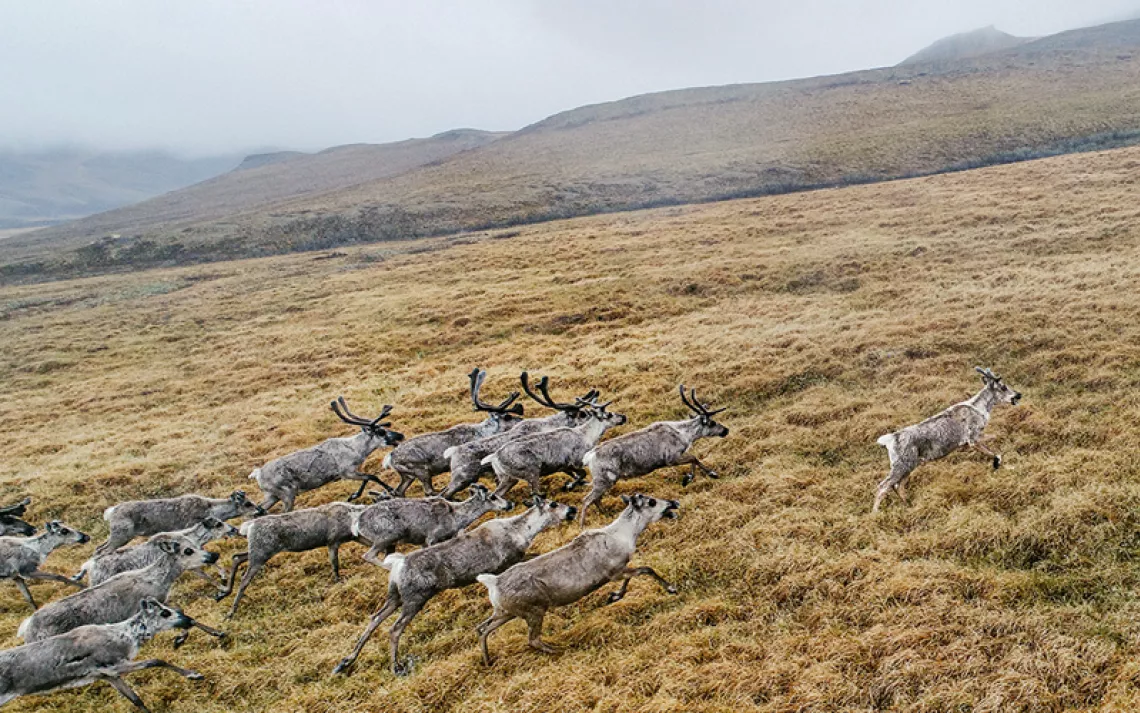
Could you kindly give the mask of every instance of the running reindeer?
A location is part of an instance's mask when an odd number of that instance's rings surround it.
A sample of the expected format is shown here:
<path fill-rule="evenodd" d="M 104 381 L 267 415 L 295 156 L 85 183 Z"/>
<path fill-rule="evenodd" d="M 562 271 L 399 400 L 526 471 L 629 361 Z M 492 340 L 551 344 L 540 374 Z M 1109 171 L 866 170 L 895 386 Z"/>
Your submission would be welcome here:
<path fill-rule="evenodd" d="M 400 482 L 391 494 L 402 498 L 410 485 L 417 480 L 422 484 L 425 495 L 432 496 L 437 494 L 432 483 L 433 476 L 447 471 L 450 467 L 449 458 L 444 455 L 447 450 L 473 440 L 495 435 L 512 429 L 521 422 L 524 410 L 522 405 L 513 403 L 522 395 L 518 392 L 512 392 L 496 406 L 480 401 L 479 394 L 486 377 L 486 371 L 476 368 L 469 374 L 470 394 L 475 410 L 487 413 L 488 417 L 482 422 L 457 425 L 443 431 L 419 435 L 410 439 L 398 446 L 384 458 L 383 467 L 393 469 L 400 477 Z"/>
<path fill-rule="evenodd" d="M 351 437 L 329 439 L 317 445 L 276 459 L 251 472 L 250 476 L 267 496 L 261 507 L 266 512 L 278 502 L 283 502 L 283 512 L 291 512 L 294 500 L 299 493 L 313 490 L 337 480 L 359 480 L 360 485 L 357 491 L 347 499 L 350 503 L 361 496 L 368 481 L 376 483 L 391 494 L 391 489 L 377 477 L 360 471 L 361 464 L 377 449 L 398 444 L 404 439 L 403 434 L 387 429 L 392 423 L 382 421 L 392 410 L 392 405 L 385 405 L 378 416 L 372 419 L 367 419 L 351 414 L 343 396 L 330 404 L 333 411 L 344 423 L 360 427 L 361 433 Z"/>
<path fill-rule="evenodd" d="M 449 499 L 478 480 L 482 475 L 492 473 L 492 468 L 482 463 L 483 459 L 492 454 L 510 440 L 565 427 L 574 427 L 589 417 L 582 404 L 596 399 L 600 393 L 593 389 L 574 403 L 560 403 L 553 400 L 548 391 L 549 379 L 544 375 L 537 384 L 538 395 L 530 387 L 528 373 L 524 371 L 519 378 L 526 394 L 540 405 L 556 410 L 555 414 L 541 418 L 525 419 L 504 433 L 475 440 L 446 450 L 443 456 L 449 459 L 451 475 L 449 485 L 442 491 L 442 497 Z"/>
<path fill-rule="evenodd" d="M 584 476 L 583 457 L 594 448 L 607 430 L 624 424 L 628 421 L 624 414 L 607 412 L 606 407 L 613 402 L 600 403 L 578 399 L 588 416 L 574 427 L 564 427 L 509 441 L 492 454 L 484 458 L 482 463 L 493 467 L 498 483 L 496 494 L 503 495 L 510 491 L 519 480 L 524 480 L 529 484 L 532 495 L 542 494 L 541 481 L 542 476 L 560 472 L 570 473 L 574 481 L 566 489 L 581 481 Z"/>
<path fill-rule="evenodd" d="M 1003 458 L 985 446 L 983 431 L 989 421 L 992 409 L 999 404 L 1017 405 L 1023 395 L 1007 385 L 988 368 L 974 367 L 984 381 L 984 387 L 970 399 L 954 405 L 926 420 L 880 437 L 876 442 L 887 448 L 890 465 L 890 474 L 878 484 L 872 512 L 878 512 L 882 501 L 892 489 L 905 504 L 905 484 L 911 472 L 922 463 L 939 459 L 961 448 L 974 448 L 991 458 L 994 470 L 1000 467 Z"/>
<path fill-rule="evenodd" d="M 689 472 L 683 477 L 682 486 L 687 485 L 694 479 L 698 468 L 707 476 L 714 479 L 718 476 L 687 450 L 699 439 L 709 437 L 725 438 L 730 430 L 714 420 L 714 416 L 724 411 L 728 407 L 712 410 L 698 399 L 693 388 L 687 397 L 683 383 L 680 388 L 682 403 L 695 414 L 687 420 L 655 423 L 643 429 L 617 437 L 589 451 L 583 458 L 583 464 L 589 468 L 592 478 L 591 492 L 584 499 L 579 515 L 580 525 L 584 526 L 588 508 L 599 502 L 618 480 L 642 476 L 664 467 L 690 465 Z"/>

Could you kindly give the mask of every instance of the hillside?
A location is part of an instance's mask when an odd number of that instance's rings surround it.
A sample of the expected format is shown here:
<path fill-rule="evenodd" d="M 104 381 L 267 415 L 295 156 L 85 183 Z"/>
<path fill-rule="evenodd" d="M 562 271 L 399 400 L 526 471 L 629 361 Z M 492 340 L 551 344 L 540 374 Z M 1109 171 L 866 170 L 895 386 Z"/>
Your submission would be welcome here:
<path fill-rule="evenodd" d="M 72 148 L 60 148 L 51 150 L 23 151 L 0 148 L 0 230 L 61 222 L 139 202 L 165 192 L 182 188 L 232 169 L 241 157 L 229 155 L 192 159 L 184 158 L 160 151 L 132 152 L 101 152 Z"/>
<path fill-rule="evenodd" d="M 954 35 L 939 40 L 901 62 L 900 66 L 924 63 L 950 62 L 967 59 L 989 53 L 1013 48 L 1032 41 L 1034 39 L 1013 36 L 990 26 L 973 31 Z"/>
<path fill-rule="evenodd" d="M 14 279 L 182 262 L 206 261 L 479 229 L 653 205 L 703 201 L 918 175 L 1060 153 L 1134 143 L 1140 132 L 1140 20 L 1063 33 L 1006 50 L 949 63 L 913 65 L 787 82 L 691 89 L 647 95 L 563 112 L 483 147 L 388 177 L 244 212 L 211 217 L 199 211 L 200 201 L 176 193 L 151 203 L 0 243 L 0 278 Z M 83 245 L 114 231 L 130 237 L 124 241 L 90 245 L 60 256 L 60 247 Z M 288 172 L 298 163 L 287 161 L 255 170 Z"/>
<path fill-rule="evenodd" d="M 359 144 L 334 147 L 314 154 L 284 152 L 249 156 L 232 171 L 181 190 L 166 194 L 141 203 L 87 218 L 67 225 L 45 230 L 27 237 L 27 243 L 13 239 L 5 247 L 15 251 L 24 246 L 50 245 L 56 248 L 68 245 L 69 237 L 80 236 L 79 245 L 88 242 L 90 237 L 114 233 L 147 234 L 154 229 L 173 231 L 191 224 L 221 220 L 252 211 L 267 211 L 283 200 L 320 194 L 395 175 L 495 141 L 501 134 L 471 130 L 455 130 L 424 139 L 414 139 L 386 144 Z"/>
<path fill-rule="evenodd" d="M 731 435 L 693 449 L 722 476 L 681 488 L 678 469 L 621 483 L 605 503 L 612 518 L 619 495 L 640 491 L 681 500 L 681 518 L 650 529 L 635 560 L 679 584 L 678 597 L 637 579 L 623 602 L 605 606 L 610 586 L 547 618 L 546 638 L 564 649 L 553 656 L 528 650 L 524 625 L 512 622 L 492 639 L 495 666 L 482 668 L 473 628 L 491 610 L 479 585 L 438 596 L 412 624 L 402 641 L 415 672 L 401 679 L 388 674 L 385 625 L 348 679 L 329 676 L 383 596 L 387 574 L 361 561 L 358 545 L 341 547 L 343 583 L 330 583 L 325 551 L 279 555 L 261 573 L 232 622 L 194 577 L 179 582 L 172 601 L 232 637 L 224 646 L 197 635 L 177 651 L 164 635 L 141 651 L 205 673 L 199 684 L 162 672 L 129 679 L 155 711 L 214 713 L 239 710 L 331 711 L 918 711 L 993 713 L 1138 710 L 1140 635 L 1140 436 L 1139 209 L 1135 197 L 1140 147 L 874 185 L 578 219 L 528 227 L 510 240 L 473 236 L 354 248 L 331 260 L 299 255 L 1 288 L 0 393 L 0 503 L 31 495 L 33 521 L 59 518 L 104 537 L 103 508 L 121 500 L 187 491 L 220 494 L 254 486 L 245 475 L 266 460 L 349 430 L 327 411 L 338 393 L 362 413 L 393 402 L 395 427 L 411 435 L 472 419 L 463 376 L 475 364 L 490 368 L 489 393 L 502 394 L 524 368 L 551 375 L 561 394 L 597 386 L 636 427 L 684 413 L 674 390 L 684 380 L 720 406 Z M 1021 406 L 996 411 L 987 432 L 1006 461 L 998 472 L 975 452 L 955 455 L 916 471 L 906 508 L 893 500 L 877 518 L 869 515 L 872 493 L 888 462 L 875 438 L 962 399 L 978 388 L 975 364 L 990 365 L 1025 395 Z M 108 686 L 99 685 L 9 704 L 11 712 L 129 710 Z M 9 647 L 26 612 L 15 586 L 0 587 L 0 646 Z M 53 553 L 46 568 L 69 573 L 90 554 L 91 545 Z M 301 497 L 302 507 L 348 496 L 354 485 L 344 482 Z M 548 551 L 576 534 L 572 526 L 541 536 L 534 550 Z M 42 602 L 70 591 L 45 582 L 31 585 Z M 228 562 L 239 542 L 216 545 Z M 363 466 L 379 473 L 381 453 Z"/>

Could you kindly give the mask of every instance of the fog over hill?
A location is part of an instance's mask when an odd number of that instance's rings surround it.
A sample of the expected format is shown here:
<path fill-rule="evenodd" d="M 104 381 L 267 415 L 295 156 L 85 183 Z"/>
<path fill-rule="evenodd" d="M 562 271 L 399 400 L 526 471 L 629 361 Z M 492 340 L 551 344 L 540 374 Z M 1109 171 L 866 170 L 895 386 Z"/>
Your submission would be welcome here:
<path fill-rule="evenodd" d="M 991 26 L 974 31 L 958 34 L 939 40 L 901 62 L 899 66 L 927 62 L 940 62 L 964 59 L 1014 47 L 1030 42 L 1035 38 L 1016 37 Z"/>

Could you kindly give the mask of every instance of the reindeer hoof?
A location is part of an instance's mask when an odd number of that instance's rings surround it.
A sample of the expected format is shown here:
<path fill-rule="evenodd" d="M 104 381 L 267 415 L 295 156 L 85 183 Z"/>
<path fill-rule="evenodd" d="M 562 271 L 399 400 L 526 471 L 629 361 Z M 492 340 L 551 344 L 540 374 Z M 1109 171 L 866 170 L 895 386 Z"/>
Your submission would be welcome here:
<path fill-rule="evenodd" d="M 672 585 L 670 585 L 665 588 L 666 592 L 672 595 L 677 595 L 678 591 L 676 587 Z"/>
<path fill-rule="evenodd" d="M 173 641 L 173 648 L 177 650 L 185 643 L 188 637 L 186 636 L 177 636 Z"/>
<path fill-rule="evenodd" d="M 714 479 L 719 479 L 719 475 L 717 472 L 713 471 L 707 471 L 706 474 L 709 478 Z"/>
<path fill-rule="evenodd" d="M 1002 457 L 999 455 L 995 455 L 993 459 L 993 469 L 996 470 L 1000 468 L 1002 461 Z"/>
<path fill-rule="evenodd" d="M 392 670 L 393 675 L 400 677 L 407 677 L 412 673 L 414 661 L 410 656 L 409 658 L 402 662 L 393 665 Z"/>
<path fill-rule="evenodd" d="M 619 601 L 624 597 L 617 592 L 613 592 L 608 596 L 607 600 L 607 604 L 611 604 Z"/>
<path fill-rule="evenodd" d="M 190 680 L 198 681 L 206 679 L 204 675 L 196 671 L 191 671 L 187 674 L 186 678 Z"/>
<path fill-rule="evenodd" d="M 682 487 L 686 487 L 694 480 L 694 476 L 690 473 L 688 473 L 683 476 L 682 481 Z"/>
<path fill-rule="evenodd" d="M 334 668 L 332 672 L 335 675 L 342 674 L 347 675 L 351 670 L 354 661 L 348 658 L 344 658 Z"/>

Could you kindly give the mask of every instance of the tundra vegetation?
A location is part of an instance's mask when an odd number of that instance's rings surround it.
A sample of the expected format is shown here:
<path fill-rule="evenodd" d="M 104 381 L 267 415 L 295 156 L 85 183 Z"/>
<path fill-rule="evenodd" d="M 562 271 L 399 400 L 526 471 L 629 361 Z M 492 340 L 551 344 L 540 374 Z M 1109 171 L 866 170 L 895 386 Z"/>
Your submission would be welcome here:
<path fill-rule="evenodd" d="M 510 240 L 420 241 L 414 254 L 354 248 L 328 261 L 300 255 L 0 289 L 0 504 L 32 496 L 28 522 L 64 519 L 99 540 L 107 533 L 101 510 L 112 503 L 186 492 L 229 494 L 255 466 L 346 431 L 327 403 L 342 391 L 350 404 L 394 403 L 409 437 L 472 420 L 460 386 L 473 363 L 488 366 L 496 394 L 523 369 L 550 376 L 561 394 L 599 389 L 630 417 L 618 434 L 658 421 L 688 418 L 676 386 L 694 384 L 733 434 L 699 441 L 690 451 L 721 476 L 680 485 L 685 468 L 617 482 L 589 523 L 600 526 L 617 516 L 619 496 L 638 492 L 681 501 L 680 519 L 644 532 L 633 564 L 651 567 L 680 591 L 672 597 L 647 580 L 635 581 L 622 601 L 606 606 L 613 584 L 546 616 L 543 636 L 565 648 L 554 657 L 531 651 L 517 621 L 494 633 L 495 666 L 482 667 L 474 627 L 492 612 L 480 585 L 440 593 L 409 624 L 401 644 L 417 661 L 412 677 L 391 677 L 383 647 L 373 642 L 352 677 L 329 676 L 383 600 L 387 573 L 343 552 L 342 583 L 330 584 L 324 549 L 283 557 L 262 572 L 223 646 L 192 636 L 175 660 L 206 675 L 203 685 L 142 673 L 131 683 L 151 706 L 173 711 L 693 711 L 902 710 L 949 711 L 1133 710 L 1140 706 L 1140 428 L 1140 204 L 1136 202 L 1140 149 L 1122 149 L 878 185 L 590 218 L 527 228 Z M 1025 395 L 1018 407 L 996 410 L 985 431 L 1004 458 L 1001 469 L 968 451 L 925 464 L 912 473 L 907 506 L 893 500 L 872 518 L 870 499 L 888 464 L 879 436 L 919 422 L 978 391 L 973 365 L 989 366 Z M 77 713 L 121 706 L 107 686 L 93 686 L 44 698 L 12 701 L 3 711 Z M 185 593 L 209 588 L 189 576 L 176 583 L 170 602 L 217 626 L 225 607 Z M 11 647 L 28 607 L 12 585 L 0 587 L 0 647 Z M 92 553 L 90 547 L 57 549 L 47 566 L 70 574 Z M 540 534 L 530 551 L 549 552 L 579 534 L 573 525 Z M 310 494 L 313 504 L 346 498 L 358 484 L 340 481 Z M 36 588 L 43 602 L 72 593 L 65 585 L 47 581 Z M 210 544 L 228 560 L 242 542 Z M 140 657 L 167 655 L 161 642 L 144 647 Z M 360 466 L 379 475 L 380 452 Z M 579 506 L 581 491 L 560 499 Z"/>

